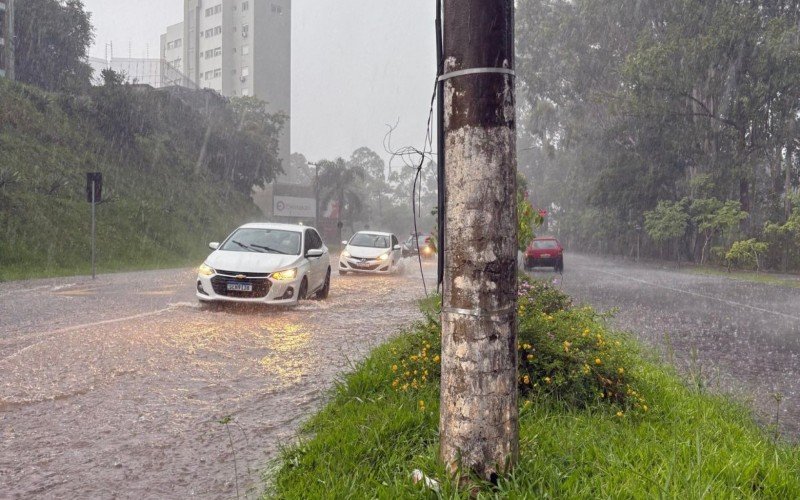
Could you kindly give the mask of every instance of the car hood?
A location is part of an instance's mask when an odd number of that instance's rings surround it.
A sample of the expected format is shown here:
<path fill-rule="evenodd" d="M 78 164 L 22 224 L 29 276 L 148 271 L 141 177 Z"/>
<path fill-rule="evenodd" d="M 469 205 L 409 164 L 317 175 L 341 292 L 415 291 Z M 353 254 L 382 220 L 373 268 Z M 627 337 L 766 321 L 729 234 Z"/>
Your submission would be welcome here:
<path fill-rule="evenodd" d="M 216 270 L 232 271 L 239 273 L 270 273 L 280 271 L 298 265 L 302 261 L 302 257 L 298 255 L 286 255 L 249 252 L 227 251 L 218 250 L 212 253 L 205 263 Z"/>
<path fill-rule="evenodd" d="M 381 248 L 363 247 L 347 245 L 346 250 L 355 258 L 361 258 L 374 259 L 390 251 L 390 248 Z"/>

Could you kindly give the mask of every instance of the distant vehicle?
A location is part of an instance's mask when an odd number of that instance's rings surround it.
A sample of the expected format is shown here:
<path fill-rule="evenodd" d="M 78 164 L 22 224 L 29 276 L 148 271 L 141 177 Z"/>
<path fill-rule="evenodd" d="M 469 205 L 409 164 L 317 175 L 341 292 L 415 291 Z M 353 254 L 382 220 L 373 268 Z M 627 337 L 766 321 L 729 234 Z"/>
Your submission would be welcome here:
<path fill-rule="evenodd" d="M 397 237 L 391 233 L 368 231 L 357 232 L 349 241 L 341 242 L 346 246 L 341 254 L 339 262 L 339 274 L 344 275 L 351 272 L 356 273 L 372 273 L 385 274 L 395 272 L 402 257 L 402 248 Z"/>
<path fill-rule="evenodd" d="M 415 235 L 412 234 L 403 245 L 403 257 L 416 257 L 421 254 L 423 258 L 433 258 L 436 254 L 435 246 L 430 235 L 419 234 Z"/>
<path fill-rule="evenodd" d="M 279 305 L 294 305 L 307 298 L 327 299 L 330 289 L 331 269 L 329 252 L 316 230 L 306 226 L 282 224 L 259 223 L 245 225 L 237 229 L 221 244 L 214 242 L 209 245 L 213 251 L 198 271 L 196 296 L 202 303 L 219 302 L 260 303 Z"/>
<path fill-rule="evenodd" d="M 525 270 L 530 270 L 536 267 L 553 267 L 556 272 L 563 272 L 564 266 L 564 248 L 556 238 L 552 237 L 540 237 L 533 240 L 526 250 L 524 258 L 524 264 Z"/>

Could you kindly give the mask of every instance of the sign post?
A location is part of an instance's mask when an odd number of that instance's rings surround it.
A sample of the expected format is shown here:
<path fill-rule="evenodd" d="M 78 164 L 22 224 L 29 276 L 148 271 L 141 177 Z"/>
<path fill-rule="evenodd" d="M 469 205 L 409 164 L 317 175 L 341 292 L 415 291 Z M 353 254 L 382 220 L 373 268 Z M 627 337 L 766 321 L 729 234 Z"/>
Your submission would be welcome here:
<path fill-rule="evenodd" d="M 87 173 L 87 185 L 86 189 L 87 195 L 87 200 L 91 205 L 91 256 L 92 280 L 96 279 L 96 204 L 102 200 L 102 173 L 96 172 L 91 173 Z"/>

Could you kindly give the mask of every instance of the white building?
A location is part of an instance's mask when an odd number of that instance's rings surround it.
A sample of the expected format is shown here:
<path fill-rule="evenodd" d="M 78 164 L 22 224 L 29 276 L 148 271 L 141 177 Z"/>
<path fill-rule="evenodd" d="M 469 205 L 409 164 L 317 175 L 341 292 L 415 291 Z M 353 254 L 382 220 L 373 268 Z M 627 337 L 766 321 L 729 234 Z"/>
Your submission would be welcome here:
<path fill-rule="evenodd" d="M 12 43 L 13 38 L 14 18 L 13 20 L 14 0 L 0 0 L 0 77 L 8 77 L 13 78 L 14 55 Z"/>
<path fill-rule="evenodd" d="M 280 154 L 284 167 L 289 167 L 291 99 L 291 0 L 184 0 L 184 22 L 168 28 L 162 39 L 161 56 L 172 66 L 180 66 L 180 70 L 201 88 L 210 88 L 227 97 L 256 96 L 268 103 L 268 112 L 286 114 L 287 120 L 280 142 Z"/>

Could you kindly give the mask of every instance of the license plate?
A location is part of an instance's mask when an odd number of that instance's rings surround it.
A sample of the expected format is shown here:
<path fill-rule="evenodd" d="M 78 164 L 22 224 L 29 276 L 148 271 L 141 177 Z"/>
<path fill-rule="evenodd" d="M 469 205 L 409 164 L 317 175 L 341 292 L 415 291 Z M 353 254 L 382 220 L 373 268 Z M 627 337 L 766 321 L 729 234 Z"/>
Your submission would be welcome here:
<path fill-rule="evenodd" d="M 541 258 L 546 259 L 551 257 L 551 255 L 549 254 L 543 254 L 542 253 Z"/>
<path fill-rule="evenodd" d="M 242 292 L 252 292 L 253 288 L 252 284 L 248 283 L 227 283 L 227 291 Z"/>

